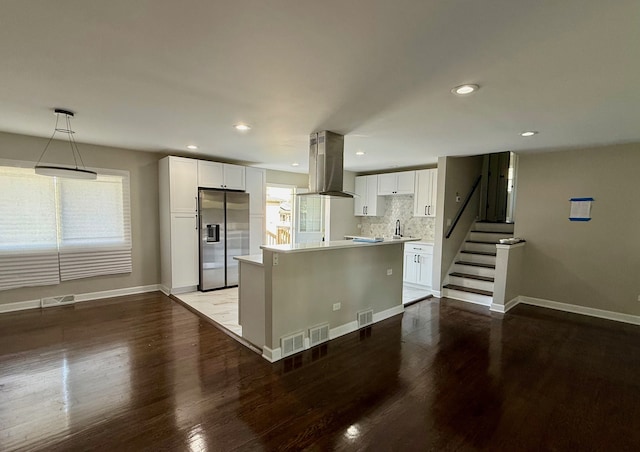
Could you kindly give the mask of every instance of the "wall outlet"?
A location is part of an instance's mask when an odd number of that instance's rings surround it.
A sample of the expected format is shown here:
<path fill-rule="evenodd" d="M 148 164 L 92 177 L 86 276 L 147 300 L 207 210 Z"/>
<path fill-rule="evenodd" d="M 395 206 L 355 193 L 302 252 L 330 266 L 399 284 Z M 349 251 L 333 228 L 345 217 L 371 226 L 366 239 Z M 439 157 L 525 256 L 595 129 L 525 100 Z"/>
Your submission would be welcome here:
<path fill-rule="evenodd" d="M 393 274 L 393 270 L 391 269 L 387 269 L 387 276 L 391 276 Z"/>
<path fill-rule="evenodd" d="M 273 255 L 273 266 L 277 266 L 278 265 L 279 257 L 278 259 L 278 255 L 279 254 L 275 253 Z"/>
<path fill-rule="evenodd" d="M 640 295 L 638 295 L 638 300 L 640 303 Z"/>
<path fill-rule="evenodd" d="M 357 229 L 361 229 L 362 225 L 363 224 L 358 223 L 360 224 L 357 224 Z"/>
<path fill-rule="evenodd" d="M 341 309 L 341 304 L 339 301 L 338 303 L 334 303 L 333 306 L 333 311 L 337 311 Z"/>
<path fill-rule="evenodd" d="M 452 219 L 448 218 L 446 223 L 447 225 L 447 227 L 451 225 L 452 221 Z"/>

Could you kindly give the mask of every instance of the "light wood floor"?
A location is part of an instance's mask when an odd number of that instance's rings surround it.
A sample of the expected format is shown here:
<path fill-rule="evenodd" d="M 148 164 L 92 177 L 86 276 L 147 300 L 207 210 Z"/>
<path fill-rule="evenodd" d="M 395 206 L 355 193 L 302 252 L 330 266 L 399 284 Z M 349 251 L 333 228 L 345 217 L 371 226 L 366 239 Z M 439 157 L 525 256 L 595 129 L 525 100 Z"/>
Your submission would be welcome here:
<path fill-rule="evenodd" d="M 640 327 L 526 306 L 518 306 L 503 318 L 483 308 L 446 299 L 421 301 L 407 308 L 404 313 L 272 365 L 184 307 L 159 292 L 68 306 L 0 315 L 0 451 L 11 450 L 146 450 L 153 451 L 308 450 L 439 451 L 640 450 Z"/>

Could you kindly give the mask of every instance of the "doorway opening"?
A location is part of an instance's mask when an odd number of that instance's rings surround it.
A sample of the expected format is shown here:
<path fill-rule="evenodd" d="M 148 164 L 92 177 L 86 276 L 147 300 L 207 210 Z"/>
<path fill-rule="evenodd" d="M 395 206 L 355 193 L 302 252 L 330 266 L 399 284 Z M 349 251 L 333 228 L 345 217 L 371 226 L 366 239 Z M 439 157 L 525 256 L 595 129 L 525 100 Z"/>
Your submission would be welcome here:
<path fill-rule="evenodd" d="M 316 242 L 323 241 L 325 234 L 325 201 L 319 196 L 295 196 L 299 193 L 304 193 L 308 190 L 286 185 L 267 184 L 266 191 L 266 231 L 265 244 L 271 245 Z"/>

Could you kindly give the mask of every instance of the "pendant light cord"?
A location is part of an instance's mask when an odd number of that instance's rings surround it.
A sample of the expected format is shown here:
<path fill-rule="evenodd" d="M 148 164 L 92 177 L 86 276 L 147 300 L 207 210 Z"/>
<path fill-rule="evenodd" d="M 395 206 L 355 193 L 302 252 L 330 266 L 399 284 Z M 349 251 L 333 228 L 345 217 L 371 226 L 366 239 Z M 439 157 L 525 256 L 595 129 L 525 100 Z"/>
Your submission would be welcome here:
<path fill-rule="evenodd" d="M 53 133 L 49 139 L 41 155 L 36 164 L 36 166 L 39 165 L 51 142 L 57 131 L 58 127 L 59 114 L 56 114 L 56 124 L 54 128 L 54 132 Z"/>

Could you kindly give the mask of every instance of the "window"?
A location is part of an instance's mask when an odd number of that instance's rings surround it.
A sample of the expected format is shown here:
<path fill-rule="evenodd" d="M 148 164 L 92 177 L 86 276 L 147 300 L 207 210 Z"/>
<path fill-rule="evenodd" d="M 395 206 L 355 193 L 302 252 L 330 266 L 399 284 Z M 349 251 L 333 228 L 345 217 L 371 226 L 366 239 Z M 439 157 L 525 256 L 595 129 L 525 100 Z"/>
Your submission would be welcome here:
<path fill-rule="evenodd" d="M 129 173 L 124 171 L 98 170 L 98 177 L 95 181 L 58 178 L 36 175 L 31 163 L 2 161 L 0 165 L 0 289 L 37 285 L 56 284 L 61 281 L 94 276 L 132 272 L 129 196 Z"/>

